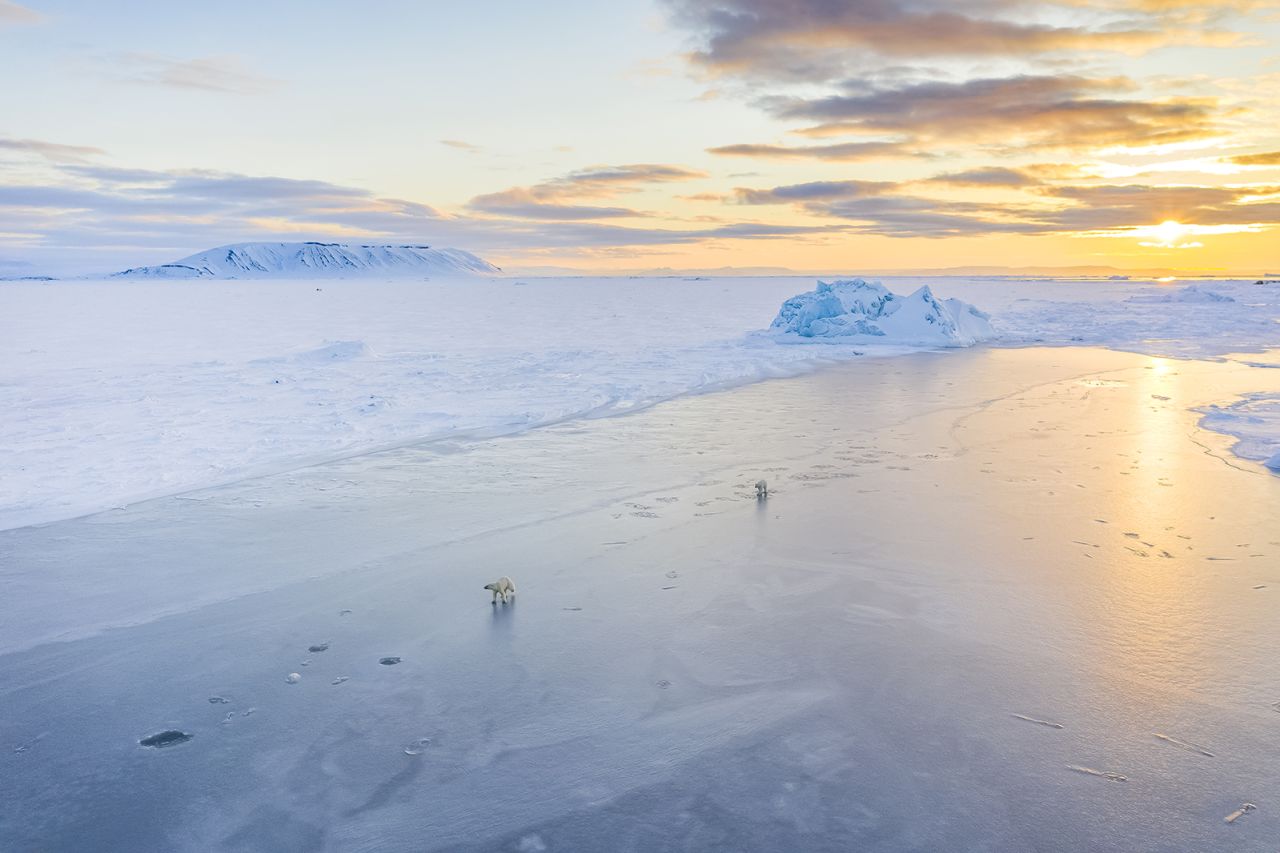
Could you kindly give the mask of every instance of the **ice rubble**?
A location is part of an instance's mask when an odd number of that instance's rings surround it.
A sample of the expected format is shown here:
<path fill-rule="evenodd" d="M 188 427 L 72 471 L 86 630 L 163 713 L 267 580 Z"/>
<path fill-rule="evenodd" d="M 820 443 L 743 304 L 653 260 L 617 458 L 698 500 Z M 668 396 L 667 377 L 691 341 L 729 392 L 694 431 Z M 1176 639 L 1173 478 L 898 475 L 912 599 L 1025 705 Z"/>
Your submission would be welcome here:
<path fill-rule="evenodd" d="M 927 284 L 905 297 L 890 291 L 880 283 L 857 279 L 818 283 L 816 289 L 787 299 L 771 325 L 771 329 L 805 338 L 829 339 L 834 338 L 897 345 L 963 347 L 994 338 L 989 315 L 958 299 L 937 300 Z"/>
<path fill-rule="evenodd" d="M 168 264 L 133 268 L 116 273 L 115 277 L 136 278 L 281 278 L 358 277 L 363 275 L 478 274 L 496 273 L 500 270 L 477 256 L 459 249 L 430 247 L 425 245 L 351 245 L 334 243 L 303 242 L 299 243 L 242 243 L 215 248 Z"/>

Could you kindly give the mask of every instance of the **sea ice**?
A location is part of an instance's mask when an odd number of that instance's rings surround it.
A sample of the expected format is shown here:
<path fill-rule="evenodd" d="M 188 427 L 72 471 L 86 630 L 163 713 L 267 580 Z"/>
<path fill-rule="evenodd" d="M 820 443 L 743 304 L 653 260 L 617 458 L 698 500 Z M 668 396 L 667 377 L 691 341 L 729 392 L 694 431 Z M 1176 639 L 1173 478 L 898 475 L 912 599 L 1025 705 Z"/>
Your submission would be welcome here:
<path fill-rule="evenodd" d="M 989 315 L 958 299 L 937 300 L 927 284 L 904 297 L 893 293 L 877 282 L 860 279 L 818 282 L 816 289 L 787 299 L 771 326 L 773 330 L 806 338 L 852 339 L 860 342 L 920 346 L 968 346 L 994 337 Z"/>

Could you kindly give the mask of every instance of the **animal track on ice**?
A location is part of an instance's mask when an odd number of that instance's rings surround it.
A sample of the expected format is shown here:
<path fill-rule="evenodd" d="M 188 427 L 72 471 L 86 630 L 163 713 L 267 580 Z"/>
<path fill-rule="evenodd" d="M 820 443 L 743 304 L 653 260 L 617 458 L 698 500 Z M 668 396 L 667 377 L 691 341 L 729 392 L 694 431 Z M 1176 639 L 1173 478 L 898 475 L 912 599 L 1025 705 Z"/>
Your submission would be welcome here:
<path fill-rule="evenodd" d="M 308 652 L 314 653 L 318 653 L 326 651 L 330 645 L 327 641 L 323 643 L 316 644 L 308 647 Z"/>
<path fill-rule="evenodd" d="M 193 738 L 192 734 L 178 730 L 166 730 L 141 739 L 138 743 L 142 746 L 152 748 L 166 748 L 187 742 Z"/>
<path fill-rule="evenodd" d="M 338 685 L 343 683 L 350 679 L 348 676 L 340 676 L 331 681 L 331 685 Z"/>
<path fill-rule="evenodd" d="M 213 696 L 208 698 L 209 704 L 230 704 L 231 700 L 227 698 L 220 696 Z"/>
<path fill-rule="evenodd" d="M 1080 773 L 1106 779 L 1106 780 L 1116 782 L 1128 782 L 1127 777 L 1121 774 L 1109 771 L 1102 771 L 1078 765 L 1066 765 L 1067 769 Z"/>
<path fill-rule="evenodd" d="M 1065 725 L 1058 723 L 1032 717 L 1018 713 L 1012 713 L 1012 717 L 1031 723 L 1056 729 L 1064 729 Z"/>
<path fill-rule="evenodd" d="M 294 672 L 288 675 L 285 680 L 287 684 L 295 684 L 300 682 L 302 677 L 300 673 Z"/>
<path fill-rule="evenodd" d="M 657 513 L 650 511 L 635 511 L 629 514 L 634 517 L 649 518 L 657 518 L 661 517 Z"/>
<path fill-rule="evenodd" d="M 398 664 L 402 661 L 402 658 L 398 656 L 389 656 L 379 659 L 379 664 L 386 666 L 390 666 Z"/>
<path fill-rule="evenodd" d="M 1196 744 L 1180 740 L 1161 733 L 1153 733 L 1154 737 L 1178 747 L 1183 750 L 1199 754 L 1208 757 L 1215 757 L 1213 753 L 1209 751 L 1204 747 Z"/>

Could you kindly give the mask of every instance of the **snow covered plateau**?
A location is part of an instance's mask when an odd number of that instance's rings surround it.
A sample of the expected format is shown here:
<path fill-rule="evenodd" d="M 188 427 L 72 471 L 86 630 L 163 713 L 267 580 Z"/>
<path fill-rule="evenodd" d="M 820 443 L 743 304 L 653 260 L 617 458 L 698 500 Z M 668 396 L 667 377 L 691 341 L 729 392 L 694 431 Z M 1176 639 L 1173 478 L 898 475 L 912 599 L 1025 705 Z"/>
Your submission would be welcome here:
<path fill-rule="evenodd" d="M 433 274 L 493 274 L 501 271 L 472 253 L 460 249 L 438 248 L 422 245 L 356 245 L 314 242 L 288 243 L 265 243 L 257 242 L 228 245 L 208 250 L 167 264 L 132 268 L 116 273 L 114 277 L 177 279 L 206 278 L 310 278 L 376 276 L 419 276 Z"/>

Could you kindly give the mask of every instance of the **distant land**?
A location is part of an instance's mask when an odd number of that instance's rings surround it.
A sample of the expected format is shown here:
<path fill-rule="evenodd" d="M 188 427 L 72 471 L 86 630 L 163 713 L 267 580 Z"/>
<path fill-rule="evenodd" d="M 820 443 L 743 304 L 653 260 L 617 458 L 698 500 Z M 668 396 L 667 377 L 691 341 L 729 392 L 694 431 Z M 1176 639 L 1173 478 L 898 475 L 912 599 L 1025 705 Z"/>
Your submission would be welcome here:
<path fill-rule="evenodd" d="M 114 273 L 112 277 L 161 279 L 312 278 L 380 276 L 410 276 L 437 273 L 495 274 L 501 270 L 472 253 L 453 248 L 434 248 L 426 245 L 354 244 L 312 242 L 284 243 L 250 242 L 217 247 L 167 264 L 137 267 Z"/>
<path fill-rule="evenodd" d="M 514 267 L 507 269 L 508 275 L 606 277 L 633 276 L 641 277 L 748 276 L 848 277 L 852 276 L 917 277 L 941 276 L 964 277 L 987 277 L 1120 278 L 1148 279 L 1172 276 L 1180 278 L 1247 278 L 1274 277 L 1273 273 L 1233 270 L 1190 270 L 1170 268 L 1141 268 L 1129 269 L 1098 265 L 1055 267 L 962 266 L 939 268 L 906 268 L 896 269 L 856 267 L 800 270 L 777 266 L 756 266 L 679 269 L 665 267 L 610 270 L 586 270 L 560 266 Z"/>

